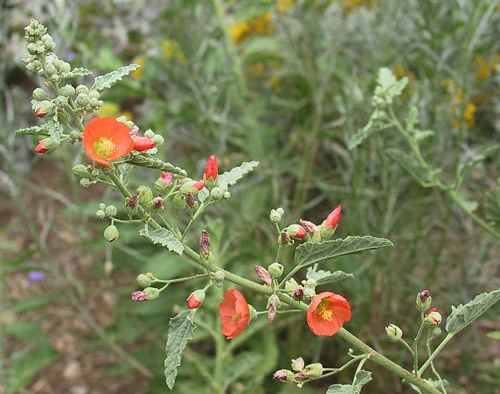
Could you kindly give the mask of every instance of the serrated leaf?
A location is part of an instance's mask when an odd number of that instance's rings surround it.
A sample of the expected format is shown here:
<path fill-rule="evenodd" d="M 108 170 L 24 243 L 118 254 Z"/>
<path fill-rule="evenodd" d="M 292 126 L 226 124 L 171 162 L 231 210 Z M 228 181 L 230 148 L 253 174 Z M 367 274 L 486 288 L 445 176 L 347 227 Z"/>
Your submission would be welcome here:
<path fill-rule="evenodd" d="M 130 64 L 130 65 L 122 67 L 117 70 L 111 72 L 101 76 L 96 77 L 94 84 L 92 88 L 99 91 L 112 87 L 115 83 L 119 81 L 124 77 L 130 74 L 140 67 L 139 65 L 135 64 Z"/>
<path fill-rule="evenodd" d="M 385 90 L 397 83 L 397 80 L 390 68 L 384 67 L 379 69 L 377 80 L 377 84 L 382 88 Z"/>
<path fill-rule="evenodd" d="M 48 132 L 50 137 L 54 140 L 58 142 L 60 141 L 60 138 L 63 132 L 63 127 L 58 121 L 56 117 L 57 116 L 53 116 L 44 126 Z"/>
<path fill-rule="evenodd" d="M 354 278 L 354 275 L 341 271 L 337 271 L 333 272 L 322 270 L 316 270 L 311 267 L 307 269 L 306 278 L 309 279 L 315 279 L 318 285 L 330 283 L 335 283 L 343 280 L 348 279 Z"/>
<path fill-rule="evenodd" d="M 336 384 L 329 387 L 327 393 L 328 394 L 357 394 L 361 393 L 363 386 L 368 383 L 372 380 L 371 372 L 365 370 L 361 370 L 357 372 L 351 385 Z"/>
<path fill-rule="evenodd" d="M 406 124 L 406 128 L 409 132 L 413 133 L 415 131 L 415 127 L 417 123 L 418 119 L 418 114 L 419 114 L 417 106 L 412 105 L 405 120 Z"/>
<path fill-rule="evenodd" d="M 151 231 L 147 231 L 144 229 L 140 230 L 139 234 L 144 237 L 150 240 L 152 243 L 160 245 L 167 248 L 168 250 L 173 251 L 181 255 L 184 250 L 184 246 L 170 230 L 164 228 L 160 228 Z"/>
<path fill-rule="evenodd" d="M 414 133 L 414 138 L 419 142 L 425 139 L 426 138 L 434 135 L 434 131 L 430 130 L 415 130 Z"/>
<path fill-rule="evenodd" d="M 73 69 L 69 72 L 63 74 L 61 78 L 68 79 L 76 78 L 92 74 L 92 71 L 86 68 L 80 67 L 79 68 L 75 68 Z"/>
<path fill-rule="evenodd" d="M 193 338 L 193 334 L 196 327 L 194 323 L 194 313 L 191 309 L 180 313 L 175 317 L 170 319 L 169 326 L 166 348 L 166 357 L 164 363 L 165 370 L 164 371 L 167 387 L 172 390 L 175 384 L 175 380 L 177 375 L 177 368 L 181 365 L 182 353 L 186 346 L 188 341 Z"/>
<path fill-rule="evenodd" d="M 209 190 L 205 187 L 199 191 L 197 195 L 198 199 L 200 202 L 204 202 L 209 196 L 210 193 Z"/>
<path fill-rule="evenodd" d="M 432 173 L 430 169 L 418 163 L 417 159 L 410 155 L 398 149 L 389 149 L 385 151 L 389 156 L 392 159 L 398 163 L 404 169 L 416 180 L 424 187 L 430 187 L 435 185 L 435 183 L 432 179 Z"/>
<path fill-rule="evenodd" d="M 364 251 L 393 246 L 392 242 L 388 239 L 372 237 L 373 236 L 349 236 L 344 239 L 338 239 L 317 243 L 307 242 L 297 247 L 295 254 L 295 261 L 297 265 L 306 266 L 326 261 L 336 257 L 360 252 Z"/>
<path fill-rule="evenodd" d="M 249 162 L 243 162 L 240 166 L 232 168 L 229 172 L 225 172 L 217 177 L 217 186 L 221 187 L 225 187 L 232 186 L 235 184 L 246 175 L 251 172 L 259 165 L 259 161 L 253 161 Z"/>
<path fill-rule="evenodd" d="M 137 155 L 130 157 L 127 161 L 127 163 L 147 168 L 151 168 L 170 172 L 177 175 L 184 177 L 187 175 L 186 171 L 178 167 L 173 166 L 171 163 L 165 162 L 157 158 L 144 156 L 145 155 Z"/>
<path fill-rule="evenodd" d="M 32 126 L 34 127 L 23 128 L 16 130 L 14 134 L 19 135 L 26 136 L 24 135 L 44 136 L 49 136 L 49 131 L 45 128 L 42 126 Z"/>
<path fill-rule="evenodd" d="M 367 124 L 363 128 L 358 130 L 355 134 L 352 135 L 348 143 L 348 149 L 351 150 L 355 148 L 372 135 L 376 132 L 381 131 L 390 127 L 390 125 L 384 122 L 382 116 L 382 112 L 375 110 L 372 114 Z"/>
<path fill-rule="evenodd" d="M 479 294 L 471 301 L 466 304 L 462 304 L 456 307 L 452 306 L 452 311 L 446 322 L 446 330 L 450 333 L 457 333 L 477 319 L 497 302 L 500 300 L 500 287 L 499 289 L 486 293 Z"/>
<path fill-rule="evenodd" d="M 486 215 L 487 219 L 495 224 L 495 225 L 500 227 L 500 181 L 496 187 L 490 190 L 486 194 L 485 201 Z"/>

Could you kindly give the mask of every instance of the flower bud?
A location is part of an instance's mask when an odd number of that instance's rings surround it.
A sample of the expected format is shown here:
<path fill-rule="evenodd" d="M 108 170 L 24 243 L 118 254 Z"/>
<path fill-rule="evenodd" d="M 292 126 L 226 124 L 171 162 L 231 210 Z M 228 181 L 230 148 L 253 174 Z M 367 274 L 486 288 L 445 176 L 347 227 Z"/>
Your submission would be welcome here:
<path fill-rule="evenodd" d="M 77 94 L 83 94 L 81 93 L 88 95 L 89 91 L 89 88 L 87 86 L 83 85 L 80 85 L 75 88 Z"/>
<path fill-rule="evenodd" d="M 100 97 L 100 93 L 96 90 L 91 90 L 88 92 L 89 98 L 94 99 L 99 99 Z"/>
<path fill-rule="evenodd" d="M 193 193 L 189 192 L 185 194 L 185 201 L 187 205 L 191 208 L 193 208 L 196 204 L 196 200 Z"/>
<path fill-rule="evenodd" d="M 208 159 L 206 165 L 204 173 L 204 177 L 205 181 L 210 180 L 214 181 L 217 179 L 218 175 L 218 160 L 216 156 L 215 155 L 211 155 Z"/>
<path fill-rule="evenodd" d="M 144 136 L 135 136 L 137 137 L 133 137 L 134 148 L 133 149 L 140 152 L 145 151 L 151 149 L 155 147 L 155 142 L 154 144 L 153 140 L 148 137 Z"/>
<path fill-rule="evenodd" d="M 33 98 L 36 100 L 47 100 L 49 97 L 47 93 L 41 88 L 36 88 L 33 92 Z"/>
<path fill-rule="evenodd" d="M 104 210 L 105 214 L 108 218 L 112 218 L 116 216 L 117 214 L 117 209 L 114 205 L 110 205 L 104 208 L 106 209 Z"/>
<path fill-rule="evenodd" d="M 126 198 L 126 207 L 131 209 L 134 210 L 137 208 L 138 200 L 138 195 L 136 194 L 132 194 L 130 197 Z"/>
<path fill-rule="evenodd" d="M 443 333 L 442 332 L 441 328 L 437 327 L 434 327 L 432 331 L 432 337 L 434 338 L 439 336 Z"/>
<path fill-rule="evenodd" d="M 136 302 L 143 302 L 148 300 L 148 295 L 146 292 L 142 291 L 136 291 L 131 293 L 131 299 Z"/>
<path fill-rule="evenodd" d="M 103 220 L 106 216 L 105 211 L 100 209 L 99 208 L 96 212 L 96 218 L 99 220 Z"/>
<path fill-rule="evenodd" d="M 323 367 L 321 363 L 314 363 L 310 364 L 305 367 L 304 374 L 309 378 L 319 377 L 322 376 L 324 368 Z"/>
<path fill-rule="evenodd" d="M 149 137 L 147 138 L 153 139 L 153 138 L 156 134 L 150 129 L 149 129 L 144 132 L 144 136 Z"/>
<path fill-rule="evenodd" d="M 253 321 L 257 319 L 258 318 L 258 314 L 255 308 L 250 304 L 248 304 L 249 309 L 250 313 L 250 321 Z"/>
<path fill-rule="evenodd" d="M 137 188 L 138 196 L 138 203 L 144 207 L 148 207 L 153 198 L 153 194 L 151 190 L 148 186 L 140 186 Z"/>
<path fill-rule="evenodd" d="M 205 182 L 201 180 L 197 181 L 191 186 L 195 189 L 199 191 L 202 190 L 205 186 Z"/>
<path fill-rule="evenodd" d="M 163 192 L 167 190 L 172 186 L 172 182 L 173 174 L 169 172 L 164 171 L 155 183 L 155 187 L 158 191 Z"/>
<path fill-rule="evenodd" d="M 47 115 L 51 115 L 53 112 L 54 108 L 54 104 L 50 101 L 46 100 L 41 100 L 43 101 L 40 101 L 35 109 L 35 115 L 38 117 L 44 117 Z"/>
<path fill-rule="evenodd" d="M 426 316 L 424 320 L 427 323 L 431 325 L 440 325 L 442 321 L 442 317 L 440 313 L 438 312 L 437 308 L 431 308 L 426 312 Z"/>
<path fill-rule="evenodd" d="M 196 309 L 200 307 L 204 301 L 205 299 L 205 291 L 203 290 L 195 290 L 195 291 L 191 293 L 187 299 L 187 305 L 189 309 Z"/>
<path fill-rule="evenodd" d="M 104 238 L 109 242 L 114 242 L 119 237 L 119 233 L 117 228 L 115 225 L 111 225 L 105 228 L 103 235 L 104 233 Z"/>
<path fill-rule="evenodd" d="M 208 259 L 209 256 L 211 251 L 211 244 L 209 234 L 207 230 L 203 230 L 201 231 L 200 244 L 200 256 L 204 258 L 204 259 Z"/>
<path fill-rule="evenodd" d="M 148 300 L 153 300 L 159 298 L 160 293 L 159 289 L 158 289 L 154 287 L 146 287 L 144 290 L 144 291 L 148 296 Z"/>
<path fill-rule="evenodd" d="M 268 271 L 272 278 L 277 279 L 279 279 L 283 274 L 284 268 L 282 264 L 275 262 L 268 266 Z"/>
<path fill-rule="evenodd" d="M 255 270 L 260 279 L 267 285 L 270 286 L 272 282 L 272 279 L 270 273 L 263 267 L 259 265 L 255 265 Z"/>
<path fill-rule="evenodd" d="M 285 231 L 289 234 L 291 238 L 296 239 L 301 239 L 305 237 L 306 233 L 305 229 L 301 226 L 297 224 L 293 224 L 289 226 L 288 226 Z"/>
<path fill-rule="evenodd" d="M 152 210 L 157 211 L 162 210 L 164 207 L 164 201 L 162 197 L 156 197 L 151 200 L 150 207 Z"/>
<path fill-rule="evenodd" d="M 334 229 L 336 228 L 340 219 L 342 211 L 341 205 L 338 205 L 327 217 L 323 223 L 324 228 L 329 228 Z"/>
<path fill-rule="evenodd" d="M 281 221 L 283 213 L 282 215 L 279 210 L 280 208 L 276 209 L 272 209 L 270 212 L 269 218 L 272 223 L 278 223 Z M 283 211 L 282 208 L 281 210 Z"/>
<path fill-rule="evenodd" d="M 36 145 L 35 149 L 34 149 L 36 153 L 45 153 L 53 151 L 59 147 L 60 143 L 49 137 L 43 139 Z"/>
<path fill-rule="evenodd" d="M 268 317 L 268 323 L 271 324 L 274 320 L 276 316 L 278 307 L 279 307 L 281 302 L 279 298 L 276 294 L 272 294 L 268 299 L 267 305 Z"/>
<path fill-rule="evenodd" d="M 225 191 L 223 194 L 223 198 L 227 200 L 231 198 L 231 193 L 229 191 Z"/>
<path fill-rule="evenodd" d="M 159 135 L 156 135 L 152 137 L 152 140 L 156 147 L 161 147 L 164 143 L 165 141 L 163 136 Z"/>
<path fill-rule="evenodd" d="M 299 221 L 300 225 L 304 228 L 307 233 L 313 235 L 319 233 L 319 228 L 314 223 L 303 219 L 299 219 Z"/>
<path fill-rule="evenodd" d="M 225 278 L 225 272 L 221 270 L 219 270 L 213 273 L 213 278 L 218 284 L 222 284 Z"/>
<path fill-rule="evenodd" d="M 98 208 L 102 210 L 104 210 L 106 207 L 107 206 L 103 203 L 99 203 Z"/>
<path fill-rule="evenodd" d="M 210 192 L 210 196 L 215 200 L 219 200 L 223 198 L 224 197 L 224 193 L 222 189 L 218 187 L 213 187 Z"/>
<path fill-rule="evenodd" d="M 77 164 L 79 165 L 75 165 L 72 169 L 73 174 L 79 177 L 90 177 L 91 175 L 86 166 L 82 164 Z"/>
<path fill-rule="evenodd" d="M 293 372 L 289 370 L 282 369 L 277 371 L 273 374 L 273 379 L 279 380 L 282 381 L 293 381 Z"/>
<path fill-rule="evenodd" d="M 73 96 L 75 93 L 75 88 L 71 85 L 68 84 L 60 88 L 60 92 L 63 96 L 68 97 Z"/>
<path fill-rule="evenodd" d="M 304 298 L 304 289 L 300 287 L 296 289 L 295 289 L 292 294 L 293 298 L 300 301 L 301 300 Z"/>
<path fill-rule="evenodd" d="M 79 106 L 84 107 L 88 105 L 89 103 L 89 97 L 88 95 L 84 93 L 81 93 L 76 96 L 75 103 Z M 78 87 L 76 91 L 78 93 Z"/>
<path fill-rule="evenodd" d="M 282 231 L 279 236 L 278 241 L 280 245 L 289 245 L 293 244 L 293 241 L 287 231 Z"/>
<path fill-rule="evenodd" d="M 300 286 L 294 278 L 291 278 L 285 282 L 285 290 L 292 292 L 298 289 Z"/>
<path fill-rule="evenodd" d="M 152 283 L 152 278 L 149 276 L 145 274 L 139 274 L 136 279 L 140 286 L 145 287 L 147 287 L 151 285 Z"/>
<path fill-rule="evenodd" d="M 402 337 L 402 330 L 397 326 L 393 324 L 391 324 L 385 328 L 388 337 L 391 342 L 395 342 L 399 341 Z"/>
<path fill-rule="evenodd" d="M 423 311 L 427 311 L 430 307 L 432 303 L 432 296 L 431 298 L 430 293 L 427 289 L 423 291 L 418 293 L 416 297 L 416 306 L 418 310 Z"/>
<path fill-rule="evenodd" d="M 79 183 L 81 187 L 86 188 L 88 187 L 93 183 L 89 180 L 91 179 L 85 178 L 81 178 Z"/>

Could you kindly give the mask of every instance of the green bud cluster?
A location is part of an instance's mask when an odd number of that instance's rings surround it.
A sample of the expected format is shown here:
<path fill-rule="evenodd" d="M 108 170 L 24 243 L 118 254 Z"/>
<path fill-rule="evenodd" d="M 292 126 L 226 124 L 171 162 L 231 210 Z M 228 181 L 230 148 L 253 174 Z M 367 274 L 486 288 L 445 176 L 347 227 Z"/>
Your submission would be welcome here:
<path fill-rule="evenodd" d="M 282 217 L 284 214 L 284 209 L 280 207 L 281 208 L 273 209 L 271 210 L 269 218 L 272 223 L 278 223 L 281 221 Z"/>
<path fill-rule="evenodd" d="M 163 136 L 160 135 L 155 133 L 150 129 L 149 129 L 145 131 L 144 135 L 149 138 L 155 143 L 156 147 L 159 147 L 163 145 L 164 144 L 164 140 Z"/>
<path fill-rule="evenodd" d="M 76 109 L 77 113 L 83 112 L 81 113 L 92 112 L 97 110 L 103 105 L 103 101 L 100 98 L 100 93 L 96 90 L 89 90 L 89 88 L 84 85 L 78 85 L 73 95 L 76 95 L 75 101 Z"/>

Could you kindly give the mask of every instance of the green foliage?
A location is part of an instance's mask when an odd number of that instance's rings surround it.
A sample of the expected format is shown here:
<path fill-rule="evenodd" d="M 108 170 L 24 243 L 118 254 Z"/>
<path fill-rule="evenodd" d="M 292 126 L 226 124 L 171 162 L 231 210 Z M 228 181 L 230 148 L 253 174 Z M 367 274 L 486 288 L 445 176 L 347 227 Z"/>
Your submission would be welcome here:
<path fill-rule="evenodd" d="M 500 182 L 497 182 L 497 186 L 489 190 L 486 194 L 485 204 L 486 210 L 487 219 L 492 222 L 498 227 L 500 227 Z"/>
<path fill-rule="evenodd" d="M 15 131 L 15 134 L 21 136 L 31 135 L 38 136 L 49 136 L 49 131 L 47 127 L 43 127 L 46 125 L 42 126 L 34 126 L 26 128 L 22 128 Z"/>
<path fill-rule="evenodd" d="M 317 284 L 320 285 L 331 283 L 335 283 L 341 281 L 354 278 L 354 275 L 341 271 L 337 271 L 333 272 L 322 270 L 316 270 L 315 268 L 309 267 L 306 274 L 306 279 L 312 279 L 316 280 Z"/>
<path fill-rule="evenodd" d="M 170 319 L 167 342 L 166 345 L 166 357 L 164 362 L 166 383 L 169 389 L 173 389 L 177 374 L 177 369 L 181 364 L 182 353 L 187 344 L 188 341 L 193 338 L 193 334 L 196 327 L 193 320 L 195 311 L 191 310 L 180 312 L 176 317 Z"/>
<path fill-rule="evenodd" d="M 129 64 L 131 65 L 121 67 L 117 70 L 113 71 L 101 76 L 96 77 L 94 84 L 92 88 L 98 91 L 102 91 L 102 90 L 110 88 L 119 81 L 126 76 L 137 70 L 140 66 L 136 64 Z"/>
<path fill-rule="evenodd" d="M 368 236 L 349 236 L 344 239 L 335 239 L 318 243 L 306 242 L 296 248 L 295 257 L 295 262 L 297 265 L 306 266 L 327 261 L 336 257 L 360 252 L 370 250 L 393 246 L 392 242 L 387 239 Z"/>
<path fill-rule="evenodd" d="M 174 234 L 169 230 L 164 228 L 160 228 L 151 231 L 147 229 L 140 230 L 139 234 L 143 237 L 149 239 L 152 243 L 160 245 L 167 248 L 167 249 L 180 255 L 184 252 L 184 247 Z"/>
<path fill-rule="evenodd" d="M 446 322 L 446 329 L 449 333 L 456 334 L 477 319 L 497 302 L 500 300 L 500 289 L 499 289 L 486 293 L 480 294 L 466 304 L 462 304 L 456 307 L 452 306 L 452 311 Z"/>
<path fill-rule="evenodd" d="M 415 157 L 408 154 L 401 150 L 397 149 L 389 149 L 385 152 L 412 176 L 416 180 L 424 187 L 431 187 L 436 185 L 433 173 L 428 167 L 419 163 Z"/>
<path fill-rule="evenodd" d="M 217 179 L 217 183 L 219 187 L 226 187 L 234 185 L 246 175 L 253 171 L 260 163 L 256 161 L 252 161 L 250 162 L 244 162 L 239 166 L 235 167 L 228 172 L 224 172 L 223 174 L 219 175 Z"/>
<path fill-rule="evenodd" d="M 361 393 L 363 386 L 372 381 L 371 372 L 363 370 L 359 370 L 356 374 L 353 383 L 350 385 L 341 384 L 337 384 L 331 385 L 328 389 L 326 394 L 357 394 Z"/>
<path fill-rule="evenodd" d="M 62 77 L 65 79 L 72 79 L 81 77 L 86 76 L 92 74 L 92 71 L 86 68 L 82 67 L 77 67 L 79 68 L 75 68 L 68 72 L 64 73 L 63 73 Z"/>

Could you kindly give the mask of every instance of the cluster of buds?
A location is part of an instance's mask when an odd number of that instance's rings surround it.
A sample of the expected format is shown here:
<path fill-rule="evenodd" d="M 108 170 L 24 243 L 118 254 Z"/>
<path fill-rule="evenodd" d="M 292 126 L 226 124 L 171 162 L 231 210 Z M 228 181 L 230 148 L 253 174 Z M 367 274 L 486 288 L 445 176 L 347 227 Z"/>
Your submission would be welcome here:
<path fill-rule="evenodd" d="M 97 219 L 101 220 L 107 218 L 111 219 L 115 217 L 117 215 L 118 211 L 115 205 L 107 205 L 107 207 L 104 203 L 100 203 L 97 212 L 96 210 L 96 215 Z"/>
<path fill-rule="evenodd" d="M 139 285 L 145 289 L 140 291 L 135 291 L 131 293 L 131 299 L 137 302 L 150 301 L 159 298 L 160 290 L 154 287 L 151 287 L 152 283 L 154 283 L 155 279 L 154 275 L 151 273 L 142 274 L 138 275 L 136 279 Z"/>
<path fill-rule="evenodd" d="M 292 359 L 291 364 L 291 370 L 284 370 L 286 369 L 279 370 L 274 373 L 273 378 L 277 380 L 290 382 L 297 383 L 301 387 L 304 382 L 308 380 L 321 377 L 324 371 L 324 368 L 321 363 L 313 363 L 306 366 L 302 356 L 296 359 Z"/>
<path fill-rule="evenodd" d="M 270 210 L 270 214 L 269 218 L 271 222 L 272 223 L 278 223 L 281 221 L 284 214 L 284 209 L 280 207 L 279 208 Z"/>
<path fill-rule="evenodd" d="M 335 208 L 319 226 L 312 222 L 304 219 L 300 219 L 298 224 L 293 224 L 282 230 L 278 242 L 283 245 L 293 244 L 293 240 L 306 239 L 311 242 L 318 242 L 331 237 L 334 235 L 336 229 L 342 213 L 342 209 L 340 205 Z M 273 210 L 270 216 L 271 221 L 277 223 L 275 220 L 281 220 L 281 215 L 279 215 L 277 211 Z"/>
<path fill-rule="evenodd" d="M 84 85 L 80 85 L 71 91 L 71 89 L 67 89 L 68 98 L 71 97 L 74 99 L 75 109 L 76 114 L 83 114 L 88 113 L 99 110 L 102 106 L 103 102 L 100 97 L 100 94 L 97 90 L 91 89 Z"/>
<path fill-rule="evenodd" d="M 82 164 L 77 164 L 72 169 L 73 174 L 80 179 L 80 185 L 85 188 L 93 184 L 97 183 L 97 179 L 103 172 L 97 167 L 90 165 L 87 166 Z"/>
<path fill-rule="evenodd" d="M 306 280 L 302 281 L 302 285 L 299 285 L 295 279 L 291 277 L 285 284 L 285 290 L 292 295 L 293 298 L 300 301 L 306 298 L 310 299 L 316 295 L 315 289 L 317 282 L 313 280 Z"/>
<path fill-rule="evenodd" d="M 416 308 L 422 312 L 425 312 L 425 316 L 424 321 L 428 324 L 437 326 L 441 324 L 442 320 L 442 316 L 441 315 L 436 308 L 431 308 L 432 302 L 432 298 L 430 294 L 429 290 L 423 290 L 417 294 L 416 299 Z"/>

